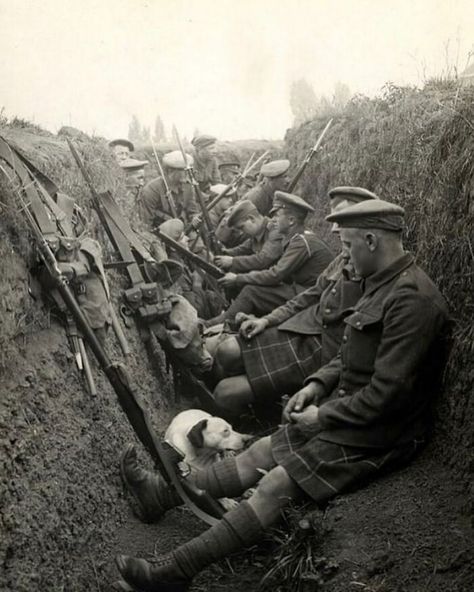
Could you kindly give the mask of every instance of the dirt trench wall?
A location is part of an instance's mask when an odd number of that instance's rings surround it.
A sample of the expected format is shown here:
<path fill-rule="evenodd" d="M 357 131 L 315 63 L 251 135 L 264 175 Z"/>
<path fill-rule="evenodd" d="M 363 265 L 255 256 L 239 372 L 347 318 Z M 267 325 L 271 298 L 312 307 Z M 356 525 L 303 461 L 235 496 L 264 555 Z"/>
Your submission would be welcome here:
<path fill-rule="evenodd" d="M 0 590 L 20 592 L 45 591 L 85 591 L 105 589 L 113 571 L 112 554 L 115 531 L 129 513 L 118 474 L 117 458 L 126 442 L 137 441 L 116 401 L 116 395 L 93 361 L 93 369 L 99 395 L 95 398 L 87 394 L 75 366 L 63 328 L 42 303 L 31 295 L 27 264 L 34 257 L 23 219 L 18 213 L 14 194 L 3 180 L 0 202 L 0 472 Z M 62 190 L 76 197 L 86 209 L 87 192 L 70 157 L 63 139 L 22 130 L 6 128 L 0 132 L 26 153 L 38 168 L 48 174 Z M 126 363 L 132 383 L 152 413 L 156 428 L 162 432 L 167 423 L 172 394 L 171 383 L 159 351 L 149 358 L 135 328 L 125 330 L 134 354 Z M 101 143 L 84 139 L 78 142 L 99 189 L 110 187 L 119 192 L 123 190 L 107 152 Z M 108 350 L 114 360 L 125 361 L 112 334 L 108 338 Z M 113 276 L 114 293 L 118 293 L 121 279 Z"/>
<path fill-rule="evenodd" d="M 383 98 L 371 100 L 358 96 L 343 111 L 313 120 L 287 133 L 286 139 L 288 156 L 294 164 L 302 161 L 307 151 L 315 142 L 331 115 L 335 119 L 324 141 L 324 147 L 311 162 L 295 192 L 303 196 L 315 206 L 316 212 L 311 225 L 327 238 L 329 226 L 323 219 L 328 212 L 327 189 L 340 185 L 352 185 L 366 187 L 386 199 L 402 205 L 407 213 L 406 245 L 415 255 L 419 263 L 437 283 L 447 300 L 455 322 L 453 346 L 447 370 L 444 392 L 437 409 L 435 448 L 443 460 L 457 469 L 467 484 L 472 481 L 472 447 L 474 443 L 474 401 L 473 395 L 474 372 L 474 203 L 474 89 L 459 89 L 453 86 L 434 84 L 421 91 L 388 86 Z"/>

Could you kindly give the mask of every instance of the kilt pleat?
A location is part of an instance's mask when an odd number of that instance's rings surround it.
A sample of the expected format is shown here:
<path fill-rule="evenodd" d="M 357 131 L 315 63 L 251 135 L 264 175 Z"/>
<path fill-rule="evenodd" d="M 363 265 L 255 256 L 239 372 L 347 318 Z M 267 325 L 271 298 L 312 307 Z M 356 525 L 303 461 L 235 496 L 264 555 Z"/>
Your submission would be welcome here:
<path fill-rule="evenodd" d="M 302 387 L 304 379 L 312 373 L 318 370 L 321 364 L 321 344 L 318 336 L 298 334 L 286 331 L 281 331 L 276 328 L 269 328 L 248 342 L 239 336 L 238 339 L 240 344 L 245 371 L 253 392 L 257 400 L 268 399 L 278 400 L 283 394 L 291 395 Z"/>
<path fill-rule="evenodd" d="M 283 426 L 271 436 L 272 452 L 275 462 L 284 467 L 291 478 L 313 499 L 319 503 L 324 503 L 336 495 L 350 488 L 357 483 L 369 478 L 390 465 L 408 462 L 412 457 L 421 443 L 414 441 L 386 450 L 348 446 L 322 440 L 317 435 L 309 439 L 293 424 Z"/>

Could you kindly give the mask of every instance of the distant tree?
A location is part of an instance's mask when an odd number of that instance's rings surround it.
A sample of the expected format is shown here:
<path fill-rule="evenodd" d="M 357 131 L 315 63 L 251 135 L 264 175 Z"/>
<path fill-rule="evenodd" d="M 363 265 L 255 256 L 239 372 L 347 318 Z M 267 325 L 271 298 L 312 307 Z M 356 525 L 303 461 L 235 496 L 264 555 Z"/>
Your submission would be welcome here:
<path fill-rule="evenodd" d="M 164 125 L 162 120 L 160 116 L 158 115 L 155 120 L 154 133 L 154 137 L 153 139 L 155 143 L 163 142 L 166 141 L 166 135 Z"/>
<path fill-rule="evenodd" d="M 141 142 L 145 144 L 150 143 L 151 131 L 150 126 L 146 126 L 144 125 L 142 126 L 141 135 Z"/>
<path fill-rule="evenodd" d="M 336 82 L 334 89 L 333 97 L 332 102 L 334 107 L 339 110 L 345 107 L 345 106 L 349 101 L 352 95 L 351 91 L 348 85 L 340 82 Z"/>
<path fill-rule="evenodd" d="M 290 90 L 290 106 L 294 117 L 294 121 L 293 125 L 298 126 L 316 115 L 318 104 L 318 100 L 311 84 L 305 78 L 300 78 L 292 83 Z"/>
<path fill-rule="evenodd" d="M 138 143 L 142 142 L 142 130 L 140 122 L 137 116 L 133 115 L 130 124 L 129 122 L 128 138 L 132 143 L 138 142 Z"/>

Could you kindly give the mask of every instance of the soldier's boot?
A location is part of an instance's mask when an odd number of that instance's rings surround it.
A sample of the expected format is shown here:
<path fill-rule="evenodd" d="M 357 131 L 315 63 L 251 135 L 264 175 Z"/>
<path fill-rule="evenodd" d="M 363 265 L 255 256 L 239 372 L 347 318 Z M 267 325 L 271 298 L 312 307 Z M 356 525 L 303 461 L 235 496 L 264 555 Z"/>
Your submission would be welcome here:
<path fill-rule="evenodd" d="M 150 561 L 143 559 L 122 555 L 117 556 L 116 561 L 119 570 L 124 580 L 135 592 L 155 592 L 159 590 L 173 592 L 181 592 L 189 586 L 194 575 L 210 564 L 245 547 L 251 546 L 260 539 L 263 534 L 263 528 L 257 515 L 248 502 L 244 501 L 239 504 L 237 508 L 229 512 L 216 524 L 197 537 L 182 545 L 173 551 Z M 120 589 L 128 590 L 123 584 Z"/>
<path fill-rule="evenodd" d="M 123 482 L 126 488 L 137 502 L 139 509 L 139 518 L 143 521 L 149 523 L 158 521 L 166 511 L 183 503 L 180 497 L 173 488 L 169 486 L 159 473 L 146 470 L 139 466 L 137 454 L 134 444 L 129 444 L 120 456 L 120 470 Z"/>

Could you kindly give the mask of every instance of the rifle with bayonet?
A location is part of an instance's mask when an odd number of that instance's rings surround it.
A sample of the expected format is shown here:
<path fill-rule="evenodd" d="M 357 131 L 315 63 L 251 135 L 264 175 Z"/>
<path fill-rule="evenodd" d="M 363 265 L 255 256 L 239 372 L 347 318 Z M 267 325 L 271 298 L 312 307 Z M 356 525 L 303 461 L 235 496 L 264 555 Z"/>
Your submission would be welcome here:
<path fill-rule="evenodd" d="M 268 151 L 265 151 L 257 160 L 251 163 L 250 159 L 243 171 L 237 175 L 233 181 L 229 184 L 213 199 L 207 204 L 206 208 L 207 212 L 210 212 L 231 190 L 236 189 L 239 185 L 258 164 L 268 155 Z M 188 225 L 185 229 L 185 234 L 196 227 L 192 225 Z"/>
<path fill-rule="evenodd" d="M 122 365 L 112 361 L 98 339 L 81 309 L 71 288 L 67 277 L 61 270 L 53 252 L 36 219 L 31 210 L 31 204 L 26 202 L 21 190 L 17 192 L 21 203 L 21 210 L 25 217 L 39 254 L 50 277 L 78 328 L 94 354 L 99 364 L 116 393 L 120 405 L 140 441 L 149 452 L 166 481 L 175 488 L 177 492 L 183 500 L 197 516 L 209 525 L 214 525 L 224 512 L 222 506 L 203 491 L 195 488 L 192 484 L 179 478 L 173 464 L 154 431 L 147 413 L 144 407 L 131 388 L 125 369 Z M 23 184 L 23 189 L 26 193 L 27 189 Z"/>
<path fill-rule="evenodd" d="M 226 274 L 219 268 L 205 259 L 189 250 L 163 232 L 158 229 L 155 229 L 156 235 L 168 246 L 174 250 L 185 259 L 193 263 L 212 277 L 216 279 L 220 279 Z"/>
<path fill-rule="evenodd" d="M 158 169 L 161 176 L 164 184 L 167 202 L 171 212 L 174 218 L 178 218 L 176 206 L 171 190 L 169 186 L 166 178 L 160 161 L 158 156 L 154 142 L 150 134 L 150 140 L 152 148 Z"/>
<path fill-rule="evenodd" d="M 288 186 L 287 191 L 291 193 L 295 188 L 305 169 L 317 151 L 320 147 L 323 140 L 327 132 L 333 121 L 333 119 L 330 119 L 321 133 L 317 140 L 315 144 L 308 152 L 305 158 L 298 169 L 294 176 L 291 180 Z"/>
<path fill-rule="evenodd" d="M 204 224 L 206 228 L 206 232 L 202 233 L 203 239 L 207 247 L 214 253 L 218 253 L 219 250 L 217 242 L 214 236 L 214 230 L 199 185 L 195 177 L 193 169 L 186 154 L 178 132 L 175 126 L 173 126 L 173 131 L 184 161 L 186 174 L 192 187 L 202 213 Z"/>

